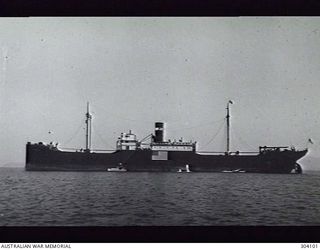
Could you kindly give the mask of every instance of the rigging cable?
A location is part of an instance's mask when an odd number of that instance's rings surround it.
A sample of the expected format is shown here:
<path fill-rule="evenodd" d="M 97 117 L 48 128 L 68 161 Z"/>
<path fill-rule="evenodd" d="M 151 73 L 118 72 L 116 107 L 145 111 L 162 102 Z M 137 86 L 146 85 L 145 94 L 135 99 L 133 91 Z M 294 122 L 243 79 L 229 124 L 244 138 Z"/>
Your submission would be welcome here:
<path fill-rule="evenodd" d="M 113 147 L 109 145 L 109 144 L 105 139 L 104 141 L 103 137 L 96 128 L 94 124 L 93 125 L 94 132 L 98 135 L 98 137 L 101 141 L 102 142 L 108 146 L 108 147 L 113 148 Z"/>
<path fill-rule="evenodd" d="M 224 118 L 214 121 L 204 123 L 200 123 L 200 124 L 189 127 L 181 127 L 174 129 L 170 129 L 170 133 L 172 131 L 177 131 L 181 130 L 190 129 L 201 127 L 207 126 L 210 125 L 223 121 L 226 118 Z"/>
<path fill-rule="evenodd" d="M 117 114 L 111 113 L 110 110 L 105 109 L 100 106 L 96 107 L 95 105 L 92 105 L 94 109 L 95 108 L 96 110 L 100 110 L 104 111 L 101 113 L 106 113 L 112 116 L 117 117 L 120 119 L 128 121 L 137 122 L 141 123 L 141 119 L 137 120 L 135 119 L 131 119 L 123 117 Z M 144 122 L 155 122 L 153 121 L 149 121 L 144 119 Z"/>
<path fill-rule="evenodd" d="M 107 113 L 112 116 L 116 117 L 123 120 L 135 122 L 141 123 L 141 119 L 132 119 L 123 117 L 117 114 L 111 113 L 110 110 L 107 110 L 101 107 L 102 106 L 96 107 L 94 106 L 96 105 L 90 105 L 92 106 L 98 110 L 100 110 L 99 109 L 103 111 L 103 113 Z M 212 121 L 204 123 L 202 122 L 197 124 L 190 127 L 182 127 L 171 129 L 170 130 L 170 131 L 174 131 L 186 129 L 190 129 L 209 125 L 220 122 L 221 121 L 225 119 L 223 118 L 221 119 Z M 145 119 L 142 121 L 147 122 L 153 123 L 156 121 L 146 120 Z M 177 123 L 175 122 L 169 122 L 172 123 Z"/>
<path fill-rule="evenodd" d="M 219 127 L 217 131 L 214 135 L 210 140 L 204 147 L 208 146 L 216 137 L 220 132 L 223 127 L 224 127 L 225 123 L 225 119 L 224 117 L 222 124 L 221 122 L 221 126 Z"/>
<path fill-rule="evenodd" d="M 82 127 L 83 127 L 83 123 L 81 123 L 79 127 L 78 127 L 76 131 L 67 141 L 62 144 L 62 145 L 66 145 L 72 141 L 77 135 Z"/>
<path fill-rule="evenodd" d="M 242 144 L 247 147 L 253 150 L 256 150 L 256 148 L 255 148 L 249 144 L 243 139 L 241 139 L 243 138 L 239 136 L 238 133 L 234 133 L 235 130 L 233 130 L 233 134 L 240 144 Z"/>

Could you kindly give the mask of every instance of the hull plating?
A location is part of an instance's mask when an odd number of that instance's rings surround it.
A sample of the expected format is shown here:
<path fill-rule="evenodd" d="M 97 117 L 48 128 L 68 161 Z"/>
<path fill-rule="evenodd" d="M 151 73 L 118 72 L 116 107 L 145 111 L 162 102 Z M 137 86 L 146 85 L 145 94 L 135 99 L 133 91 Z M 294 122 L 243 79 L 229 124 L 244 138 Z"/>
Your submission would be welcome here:
<path fill-rule="evenodd" d="M 168 160 L 152 160 L 152 150 L 126 150 L 116 151 L 112 153 L 65 152 L 55 149 L 51 149 L 44 145 L 34 144 L 27 144 L 26 153 L 26 170 L 33 171 L 107 171 L 108 168 L 113 168 L 117 166 L 121 163 L 128 172 L 132 171 L 149 172 L 176 172 L 188 164 L 192 172 L 217 172 L 230 171 L 240 169 L 246 172 L 257 173 L 290 173 L 298 168 L 296 161 L 304 156 L 308 150 L 298 151 L 287 150 L 279 152 L 268 152 L 264 154 L 250 155 L 202 155 L 195 152 L 180 152 L 176 151 L 168 152 Z"/>

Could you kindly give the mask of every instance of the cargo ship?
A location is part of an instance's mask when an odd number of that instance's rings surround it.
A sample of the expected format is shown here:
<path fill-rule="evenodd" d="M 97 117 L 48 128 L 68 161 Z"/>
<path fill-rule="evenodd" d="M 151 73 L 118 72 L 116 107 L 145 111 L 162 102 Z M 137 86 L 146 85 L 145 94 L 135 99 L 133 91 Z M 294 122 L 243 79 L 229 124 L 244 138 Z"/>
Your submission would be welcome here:
<path fill-rule="evenodd" d="M 293 147 L 283 146 L 260 146 L 258 150 L 254 152 L 250 152 L 230 151 L 230 105 L 233 101 L 228 101 L 226 109 L 227 113 L 225 118 L 227 127 L 226 150 L 223 152 L 205 152 L 197 151 L 197 142 L 192 141 L 174 140 L 165 140 L 165 123 L 161 122 L 155 122 L 155 132 L 138 141 L 137 137 L 130 129 L 128 133 L 122 133 L 116 142 L 116 149 L 112 150 L 98 151 L 91 149 L 91 130 L 92 116 L 89 109 L 89 103 L 87 103 L 86 122 L 86 142 L 85 149 L 69 150 L 65 150 L 56 144 L 52 143 L 46 144 L 42 142 L 36 143 L 27 142 L 26 147 L 26 162 L 25 169 L 28 171 L 99 171 L 122 172 L 173 172 L 182 173 L 209 172 L 236 173 L 302 173 L 302 167 L 296 162 L 301 158 L 307 154 L 307 149 L 301 150 L 297 150 Z"/>

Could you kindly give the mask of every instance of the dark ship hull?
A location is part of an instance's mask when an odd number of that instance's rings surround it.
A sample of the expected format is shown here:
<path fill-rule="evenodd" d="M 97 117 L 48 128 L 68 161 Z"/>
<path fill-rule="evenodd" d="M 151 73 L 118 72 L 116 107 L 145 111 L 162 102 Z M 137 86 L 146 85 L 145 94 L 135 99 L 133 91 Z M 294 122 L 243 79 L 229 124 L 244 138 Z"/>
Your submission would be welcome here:
<path fill-rule="evenodd" d="M 110 153 L 78 152 L 69 152 L 63 151 L 41 144 L 34 144 L 28 143 L 26 147 L 26 170 L 37 171 L 107 171 L 108 168 L 114 168 L 120 164 L 129 172 L 177 172 L 188 164 L 191 172 L 238 172 L 261 173 L 293 173 L 291 172 L 301 173 L 301 167 L 295 162 L 306 154 L 308 150 L 298 151 L 294 150 L 272 151 L 261 152 L 255 155 L 243 155 L 239 154 L 227 155 L 222 154 L 212 155 L 207 155 L 189 151 L 182 152 L 176 151 L 168 152 L 167 160 L 152 160 L 153 151 L 148 149 L 140 150 L 120 150 Z"/>
<path fill-rule="evenodd" d="M 227 107 L 227 148 L 226 152 L 206 154 L 202 154 L 196 150 L 196 142 L 188 141 L 183 141 L 182 138 L 178 141 L 165 140 L 164 136 L 165 130 L 165 124 L 161 122 L 155 122 L 155 133 L 149 135 L 142 140 L 138 141 L 135 134 L 131 133 L 122 133 L 117 142 L 115 151 L 106 153 L 97 152 L 91 151 L 91 115 L 89 112 L 89 104 L 87 104 L 86 123 L 86 149 L 70 152 L 61 150 L 51 142 L 48 146 L 42 143 L 34 144 L 28 142 L 26 148 L 26 170 L 37 171 L 89 171 L 162 172 L 222 172 L 241 173 L 245 172 L 256 173 L 301 173 L 302 170 L 297 161 L 307 153 L 307 150 L 298 151 L 293 148 L 289 150 L 288 147 L 259 147 L 259 152 L 252 152 L 242 153 L 238 151 L 234 152 L 230 152 L 230 139 L 229 132 L 230 124 L 229 105 L 234 103 L 229 101 Z M 148 145 L 142 142 L 148 138 L 152 141 Z"/>

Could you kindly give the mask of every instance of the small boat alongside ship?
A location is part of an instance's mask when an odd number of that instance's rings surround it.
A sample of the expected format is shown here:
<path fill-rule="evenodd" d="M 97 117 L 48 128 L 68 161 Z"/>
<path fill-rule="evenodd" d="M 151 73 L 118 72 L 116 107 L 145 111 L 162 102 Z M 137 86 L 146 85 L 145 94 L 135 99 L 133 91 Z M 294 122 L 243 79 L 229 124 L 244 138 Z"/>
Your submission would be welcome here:
<path fill-rule="evenodd" d="M 123 167 L 122 163 L 118 163 L 120 164 L 116 167 L 107 168 L 107 171 L 110 172 L 126 172 L 127 170 Z"/>
<path fill-rule="evenodd" d="M 107 168 L 107 171 L 110 172 L 124 172 L 128 171 L 124 168 L 116 167 L 112 168 Z"/>
<path fill-rule="evenodd" d="M 260 146 L 258 151 L 252 152 L 230 151 L 230 105 L 233 101 L 228 101 L 227 108 L 227 114 L 225 118 L 227 129 L 226 148 L 226 152 L 202 152 L 197 150 L 197 142 L 178 140 L 166 140 L 164 136 L 165 132 L 165 124 L 162 122 L 155 122 L 155 132 L 138 141 L 137 137 L 130 129 L 128 133 L 122 133 L 116 142 L 116 150 L 94 151 L 91 147 L 91 126 L 92 118 L 89 108 L 89 104 L 87 104 L 86 120 L 86 146 L 84 150 L 67 151 L 59 148 L 57 144 L 34 143 L 28 142 L 26 146 L 26 162 L 25 169 L 28 171 L 97 171 L 120 172 L 203 172 L 244 173 L 302 173 L 302 167 L 296 162 L 307 154 L 307 149 L 301 150 L 297 150 L 293 147 L 283 146 Z M 150 140 L 149 144 L 145 140 Z"/>
<path fill-rule="evenodd" d="M 236 169 L 234 170 L 227 170 L 221 171 L 224 173 L 246 173 L 246 171 L 241 169 Z"/>
<path fill-rule="evenodd" d="M 187 163 L 184 169 L 182 168 L 178 168 L 180 169 L 176 172 L 181 173 L 190 173 L 191 172 L 188 164 Z"/>

